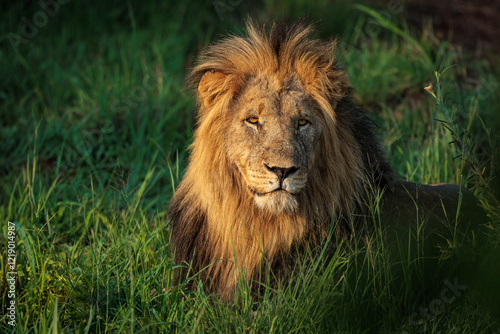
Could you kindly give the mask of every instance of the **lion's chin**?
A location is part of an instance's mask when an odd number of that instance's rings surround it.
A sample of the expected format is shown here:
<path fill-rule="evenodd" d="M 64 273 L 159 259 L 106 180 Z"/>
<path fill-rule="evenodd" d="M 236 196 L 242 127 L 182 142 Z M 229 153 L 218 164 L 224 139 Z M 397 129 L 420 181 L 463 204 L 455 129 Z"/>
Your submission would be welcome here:
<path fill-rule="evenodd" d="M 263 210 L 266 210 L 273 214 L 290 213 L 294 213 L 298 208 L 298 201 L 296 196 L 284 190 L 279 190 L 264 194 L 258 194 L 254 193 L 254 199 L 257 207 Z"/>

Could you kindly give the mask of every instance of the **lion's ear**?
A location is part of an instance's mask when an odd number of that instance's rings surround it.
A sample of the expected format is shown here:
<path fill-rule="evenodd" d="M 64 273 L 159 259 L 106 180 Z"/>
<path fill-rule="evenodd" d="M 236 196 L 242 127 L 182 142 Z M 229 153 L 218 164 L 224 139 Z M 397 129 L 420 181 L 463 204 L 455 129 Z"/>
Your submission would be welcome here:
<path fill-rule="evenodd" d="M 214 103 L 221 94 L 225 89 L 225 83 L 227 75 L 219 72 L 213 71 L 209 71 L 204 74 L 199 83 L 198 87 L 199 99 L 201 103 L 204 107 L 208 109 L 212 107 Z"/>
<path fill-rule="evenodd" d="M 349 81 L 348 77 L 346 73 L 343 69 L 334 69 L 330 75 L 329 74 L 329 79 L 331 83 L 331 95 L 334 99 L 338 101 L 344 97 L 349 86 Z"/>

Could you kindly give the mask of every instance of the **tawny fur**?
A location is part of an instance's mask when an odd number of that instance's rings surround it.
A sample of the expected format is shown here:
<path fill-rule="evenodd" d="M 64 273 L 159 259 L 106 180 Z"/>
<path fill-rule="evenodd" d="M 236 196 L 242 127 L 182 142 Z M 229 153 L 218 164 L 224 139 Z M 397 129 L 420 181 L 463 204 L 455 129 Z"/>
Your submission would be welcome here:
<path fill-rule="evenodd" d="M 279 264 L 285 271 L 290 250 L 296 246 L 311 246 L 328 235 L 332 221 L 341 220 L 336 232 L 339 237 L 349 231 L 349 218 L 359 206 L 366 188 L 379 186 L 379 182 L 390 180 L 390 168 L 365 115 L 351 103 L 348 93 L 348 80 L 344 71 L 338 67 L 334 55 L 336 47 L 335 41 L 325 42 L 310 38 L 311 28 L 301 23 L 290 26 L 274 24 L 268 34 L 249 22 L 247 37 L 230 37 L 208 48 L 188 79 L 197 89 L 199 112 L 189 164 L 183 178 L 174 195 L 169 213 L 172 225 L 172 238 L 176 263 L 190 265 L 194 272 L 204 269 L 201 276 L 211 291 L 220 292 L 225 299 L 230 297 L 239 278 L 250 280 L 264 263 L 272 267 Z M 240 166 L 239 156 L 246 156 L 254 144 L 250 140 L 243 144 L 233 145 L 237 140 L 228 129 L 238 125 L 234 115 L 236 109 L 244 108 L 240 95 L 245 92 L 246 96 L 267 94 L 257 84 L 249 85 L 261 77 L 275 94 L 286 94 L 289 89 L 305 94 L 318 120 L 314 133 L 321 134 L 314 152 L 306 153 L 315 158 L 311 161 L 305 159 L 308 170 L 300 169 L 302 179 L 308 182 L 294 198 L 289 207 L 276 205 L 263 208 L 256 204 L 256 197 L 250 191 L 242 170 L 260 168 L 253 166 Z M 285 165 L 300 148 L 290 144 L 287 161 L 278 154 L 273 159 Z M 291 136 L 298 130 L 282 123 L 278 133 Z M 270 148 L 271 152 L 278 152 L 277 146 L 287 146 L 283 139 L 275 138 L 275 146 Z"/>

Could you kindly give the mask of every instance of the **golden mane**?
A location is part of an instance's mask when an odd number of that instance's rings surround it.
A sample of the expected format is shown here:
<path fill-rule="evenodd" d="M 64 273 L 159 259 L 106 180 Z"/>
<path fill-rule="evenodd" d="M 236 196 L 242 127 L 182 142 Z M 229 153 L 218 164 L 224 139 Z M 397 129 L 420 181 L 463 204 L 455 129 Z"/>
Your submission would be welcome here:
<path fill-rule="evenodd" d="M 347 217 L 358 207 L 366 186 L 372 187 L 372 178 L 381 179 L 389 174 L 389 167 L 372 131 L 370 123 L 359 109 L 355 108 L 346 94 L 348 82 L 345 72 L 338 68 L 334 56 L 336 42 L 310 39 L 311 27 L 300 23 L 289 26 L 274 24 L 268 33 L 249 22 L 247 26 L 248 37 L 230 37 L 208 48 L 188 78 L 189 82 L 196 87 L 199 107 L 198 119 L 188 167 L 171 203 L 169 214 L 172 224 L 172 242 L 175 249 L 175 260 L 177 264 L 188 263 L 196 271 L 206 268 L 202 276 L 212 291 L 220 292 L 225 298 L 231 297 L 237 278 L 251 279 L 264 263 L 277 270 L 288 271 L 290 250 L 296 246 L 313 246 L 328 235 L 332 220 L 343 219 L 344 224 L 338 224 L 336 233 L 339 238 L 350 230 Z M 269 77 L 286 90 L 290 76 L 298 77 L 309 96 L 313 99 L 321 113 L 322 136 L 318 146 L 318 152 L 305 187 L 298 196 L 299 208 L 296 212 L 275 213 L 257 208 L 243 183 L 240 173 L 228 156 L 224 142 L 231 120 L 232 107 L 249 79 L 258 75 Z"/>

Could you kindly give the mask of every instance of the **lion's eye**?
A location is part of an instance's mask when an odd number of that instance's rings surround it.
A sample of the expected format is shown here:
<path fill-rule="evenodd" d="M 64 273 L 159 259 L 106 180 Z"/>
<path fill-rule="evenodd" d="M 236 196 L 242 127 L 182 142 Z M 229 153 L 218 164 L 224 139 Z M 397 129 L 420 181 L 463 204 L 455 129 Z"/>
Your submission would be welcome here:
<path fill-rule="evenodd" d="M 257 124 L 259 120 L 258 117 L 250 117 L 246 119 L 247 122 L 251 124 Z"/>
<path fill-rule="evenodd" d="M 299 119 L 298 124 L 299 127 L 307 125 L 309 122 L 308 120 L 304 119 Z"/>

